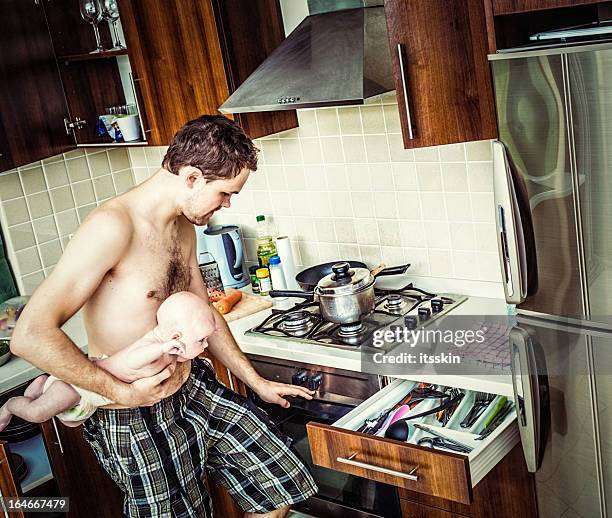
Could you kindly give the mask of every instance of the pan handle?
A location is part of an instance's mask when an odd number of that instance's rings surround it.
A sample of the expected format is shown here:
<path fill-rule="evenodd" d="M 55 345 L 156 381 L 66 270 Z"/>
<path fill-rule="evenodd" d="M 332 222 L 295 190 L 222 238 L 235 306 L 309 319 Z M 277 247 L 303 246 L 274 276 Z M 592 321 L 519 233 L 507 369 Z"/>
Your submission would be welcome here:
<path fill-rule="evenodd" d="M 270 297 L 292 297 L 303 298 L 307 300 L 314 300 L 314 292 L 310 291 L 292 290 L 272 290 L 268 293 Z"/>
<path fill-rule="evenodd" d="M 388 267 L 381 271 L 377 276 L 393 275 L 406 273 L 407 269 L 412 265 L 408 264 L 407 264 L 405 265 L 390 267 Z"/>

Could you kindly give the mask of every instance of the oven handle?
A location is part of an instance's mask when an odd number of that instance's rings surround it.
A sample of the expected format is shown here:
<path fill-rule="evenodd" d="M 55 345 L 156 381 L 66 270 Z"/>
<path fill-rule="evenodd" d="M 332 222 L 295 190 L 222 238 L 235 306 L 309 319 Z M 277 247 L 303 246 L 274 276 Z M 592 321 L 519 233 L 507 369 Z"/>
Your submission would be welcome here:
<path fill-rule="evenodd" d="M 353 460 L 358 454 L 358 452 L 354 452 L 347 458 L 341 457 L 337 457 L 336 461 L 343 464 L 347 464 L 352 466 L 370 470 L 388 475 L 406 479 L 413 481 L 417 481 L 419 476 L 415 474 L 419 466 L 415 466 L 410 472 L 406 473 L 370 464 L 354 460 Z"/>

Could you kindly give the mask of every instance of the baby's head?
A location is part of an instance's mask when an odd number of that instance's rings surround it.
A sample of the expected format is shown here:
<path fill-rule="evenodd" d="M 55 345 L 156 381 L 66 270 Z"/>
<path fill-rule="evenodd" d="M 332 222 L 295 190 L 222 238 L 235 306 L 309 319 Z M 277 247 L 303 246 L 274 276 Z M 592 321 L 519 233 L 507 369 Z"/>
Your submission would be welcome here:
<path fill-rule="evenodd" d="M 164 340 L 177 339 L 185 346 L 185 353 L 180 359 L 192 359 L 201 354 L 207 346 L 206 338 L 216 330 L 216 325 L 213 311 L 207 302 L 193 293 L 183 291 L 174 294 L 167 298 L 159 307 L 157 313 L 158 324 L 156 328 L 158 335 Z"/>

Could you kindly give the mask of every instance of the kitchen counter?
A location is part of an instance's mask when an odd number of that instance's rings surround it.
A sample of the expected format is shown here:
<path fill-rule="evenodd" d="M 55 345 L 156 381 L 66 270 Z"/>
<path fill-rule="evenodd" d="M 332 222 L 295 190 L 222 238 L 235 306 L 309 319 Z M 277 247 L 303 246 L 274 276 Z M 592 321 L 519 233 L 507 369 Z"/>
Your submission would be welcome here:
<path fill-rule="evenodd" d="M 7 363 L 0 367 L 0 394 L 1 394 L 30 380 L 41 374 L 42 371 L 23 359 L 13 355 Z M 61 327 L 66 334 L 85 354 L 87 351 L 87 337 L 83 321 L 82 312 L 79 311 Z"/>
<path fill-rule="evenodd" d="M 340 368 L 346 370 L 361 371 L 361 353 L 357 350 L 350 350 L 333 347 L 267 337 L 246 335 L 243 333 L 259 324 L 271 313 L 271 308 L 230 323 L 230 328 L 244 353 L 289 360 L 309 364 Z M 411 372 L 407 370 L 405 374 L 392 376 L 399 378 L 451 386 L 467 389 L 504 395 L 513 397 L 512 380 L 510 374 L 462 375 L 447 375 Z M 471 296 L 467 301 L 455 308 L 450 315 L 506 315 L 506 304 L 504 300 Z M 282 308 L 293 305 L 292 300 L 282 301 L 273 300 L 275 308 Z"/>

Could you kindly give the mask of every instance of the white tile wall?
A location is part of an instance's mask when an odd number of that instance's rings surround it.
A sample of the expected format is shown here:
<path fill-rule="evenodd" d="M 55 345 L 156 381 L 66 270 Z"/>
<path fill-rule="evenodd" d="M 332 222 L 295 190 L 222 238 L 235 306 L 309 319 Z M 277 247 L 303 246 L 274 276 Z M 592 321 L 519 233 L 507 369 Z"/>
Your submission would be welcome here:
<path fill-rule="evenodd" d="M 135 184 L 128 153 L 125 148 L 90 148 L 79 149 L 5 172 L 0 175 L 0 217 L 3 233 L 6 240 L 8 256 L 16 276 L 21 294 L 30 294 L 51 271 L 58 261 L 69 238 L 91 210 L 104 201 L 131 188 Z"/>
<path fill-rule="evenodd" d="M 410 262 L 412 274 L 421 277 L 461 280 L 478 287 L 479 292 L 502 294 L 494 222 L 491 141 L 486 141 L 410 150 L 403 149 L 395 93 L 390 93 L 360 107 L 324 108 L 298 111 L 300 127 L 255 141 L 260 151 L 259 170 L 252 174 L 243 191 L 232 198 L 232 206 L 215 215 L 213 223 L 234 223 L 241 226 L 249 261 L 256 261 L 255 216 L 262 212 L 273 222 L 279 234 L 288 234 L 293 240 L 295 258 L 300 267 L 340 258 L 362 260 L 371 265 L 383 261 L 389 265 Z M 152 174 L 160 165 L 165 148 L 130 149 L 130 154 L 136 180 L 140 181 Z"/>

